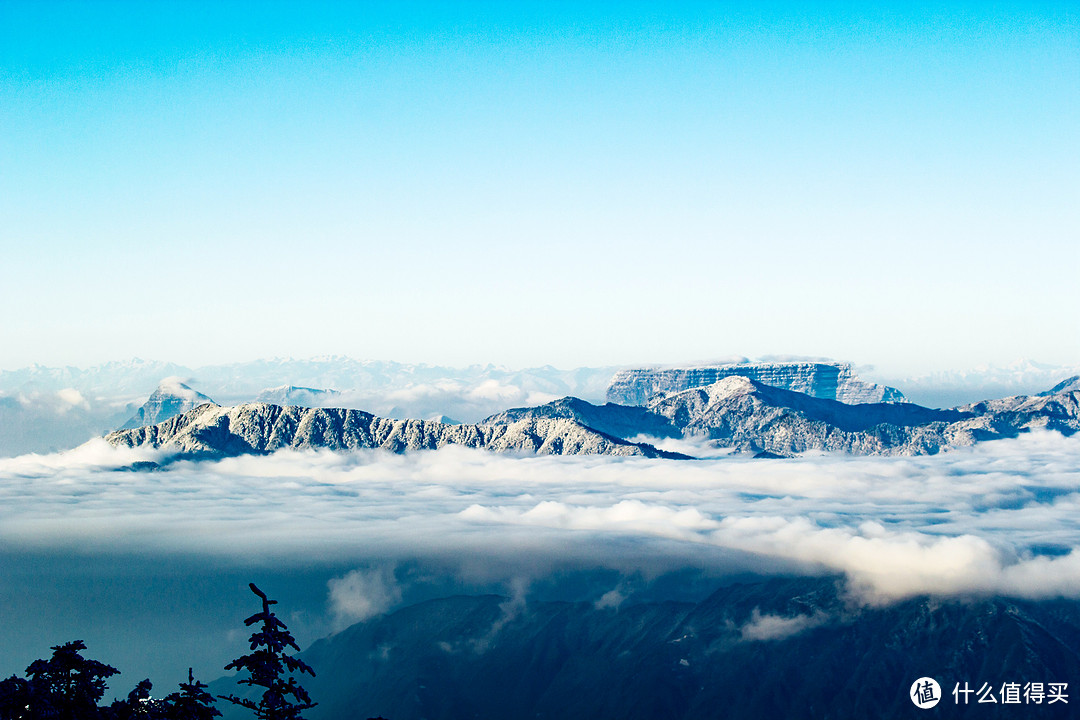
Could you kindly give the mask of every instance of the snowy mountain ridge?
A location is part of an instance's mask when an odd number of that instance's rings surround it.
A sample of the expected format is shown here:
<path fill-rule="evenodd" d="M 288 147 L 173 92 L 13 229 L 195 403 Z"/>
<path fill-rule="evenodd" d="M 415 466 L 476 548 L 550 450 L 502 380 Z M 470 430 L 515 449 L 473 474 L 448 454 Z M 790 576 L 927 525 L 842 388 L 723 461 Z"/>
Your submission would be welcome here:
<path fill-rule="evenodd" d="M 457 445 L 503 452 L 621 455 L 674 458 L 687 456 L 663 452 L 638 438 L 700 438 L 719 446 L 762 457 L 788 457 L 807 452 L 828 451 L 860 455 L 925 455 L 988 440 L 1013 437 L 1038 428 L 1070 435 L 1080 430 L 1080 391 L 1067 391 L 1041 396 L 1018 396 L 942 410 L 906 403 L 849 404 L 770 386 L 735 374 L 710 385 L 653 397 L 647 407 L 607 404 L 599 406 L 570 396 L 544 405 L 504 411 L 477 424 L 450 424 L 427 420 L 381 418 L 365 411 L 251 403 L 228 408 L 207 404 L 156 425 L 113 432 L 105 440 L 116 446 L 161 448 L 181 456 L 212 457 L 269 453 L 281 448 L 348 450 L 372 447 L 401 452 Z"/>
<path fill-rule="evenodd" d="M 475 365 L 464 368 L 363 360 L 329 356 L 309 359 L 276 359 L 192 368 L 173 363 L 139 360 L 107 363 L 91 368 L 33 366 L 0 372 L 0 456 L 64 450 L 115 429 L 129 421 L 165 377 L 192 378 L 184 383 L 225 405 L 236 405 L 258 399 L 276 404 L 359 409 L 387 419 L 438 418 L 473 424 L 516 407 L 541 406 L 562 397 L 575 397 L 591 403 L 601 403 L 617 367 L 562 370 L 548 366 L 517 370 L 491 365 Z M 875 374 L 874 380 L 902 388 L 908 400 L 930 407 L 952 407 L 996 397 L 1038 394 L 1072 376 L 1080 376 L 1080 367 L 1050 365 L 1024 361 L 1002 368 L 893 380 Z M 695 366 L 820 364 L 826 361 L 814 358 L 774 357 L 751 363 L 741 356 Z M 685 371 L 688 366 L 667 366 L 658 369 Z M 1007 385 L 979 384 L 999 380 Z"/>
<path fill-rule="evenodd" d="M 604 434 L 568 419 L 528 418 L 504 424 L 456 425 L 424 420 L 398 420 L 378 417 L 360 410 L 315 408 L 249 403 L 229 408 L 206 404 L 157 425 L 113 432 L 104 438 L 114 446 L 159 448 L 186 457 L 212 458 L 269 453 L 279 449 L 314 449 L 349 450 L 379 448 L 399 453 L 455 445 L 501 452 L 522 452 L 534 454 L 589 454 L 655 457 L 680 457 L 658 450 L 650 445 L 632 442 Z"/>

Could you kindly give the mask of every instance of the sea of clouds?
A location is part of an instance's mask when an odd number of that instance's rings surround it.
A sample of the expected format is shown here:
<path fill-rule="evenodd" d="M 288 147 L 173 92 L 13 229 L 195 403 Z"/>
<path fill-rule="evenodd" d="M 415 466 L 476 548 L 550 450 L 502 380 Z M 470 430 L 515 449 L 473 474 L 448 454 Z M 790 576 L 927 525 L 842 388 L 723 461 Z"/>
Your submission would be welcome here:
<path fill-rule="evenodd" d="M 754 460 L 726 457 L 689 461 L 594 457 L 519 457 L 458 448 L 398 455 L 376 450 L 346 453 L 282 451 L 270 456 L 174 463 L 156 471 L 131 471 L 132 462 L 155 460 L 154 451 L 115 449 L 98 440 L 64 453 L 0 459 L 0 540 L 7 549 L 141 552 L 217 557 L 274 557 L 286 563 L 308 557 L 355 563 L 359 570 L 331 582 L 329 600 L 343 622 L 380 612 L 402 597 L 391 567 L 418 559 L 454 564 L 464 576 L 526 578 L 569 564 L 608 567 L 623 573 L 657 574 L 687 565 L 749 571 L 844 575 L 850 591 L 863 603 L 884 603 L 918 594 L 1005 594 L 1029 598 L 1080 597 L 1080 439 L 1036 433 L 929 457 L 875 459 L 822 454 L 789 460 Z"/>

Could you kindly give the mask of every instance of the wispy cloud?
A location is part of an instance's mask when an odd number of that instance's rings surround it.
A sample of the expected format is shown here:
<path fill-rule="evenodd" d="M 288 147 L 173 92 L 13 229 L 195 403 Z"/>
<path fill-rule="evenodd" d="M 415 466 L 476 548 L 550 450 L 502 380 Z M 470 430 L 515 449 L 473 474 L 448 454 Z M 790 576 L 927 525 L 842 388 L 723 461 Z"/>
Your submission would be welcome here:
<path fill-rule="evenodd" d="M 369 567 L 414 559 L 452 563 L 464 574 L 539 574 L 562 563 L 588 563 L 630 572 L 652 559 L 667 569 L 687 566 L 844 574 L 861 601 L 884 602 L 918 593 L 1006 593 L 1028 597 L 1080 596 L 1080 439 L 1038 432 L 1019 438 L 922 458 L 860 458 L 826 455 L 779 461 L 721 458 L 689 462 L 603 457 L 508 457 L 453 447 L 415 454 L 298 452 L 206 462 L 179 462 L 160 472 L 135 472 L 119 469 L 153 457 L 153 453 L 113 449 L 96 442 L 64 454 L 0 459 L 0 539 L 10 546 L 66 546 L 299 559 L 311 551 Z M 346 575 L 332 591 L 332 601 L 343 622 L 383 610 L 396 600 L 392 574 Z"/>
<path fill-rule="evenodd" d="M 402 592 L 395 576 L 393 567 L 384 566 L 370 569 L 356 569 L 339 578 L 330 579 L 328 585 L 330 609 L 334 619 L 334 630 L 340 630 L 356 622 L 366 620 L 390 609 L 401 600 Z"/>
<path fill-rule="evenodd" d="M 825 613 L 819 611 L 812 614 L 800 614 L 789 617 L 771 614 L 763 614 L 758 607 L 752 611 L 750 620 L 740 628 L 741 639 L 748 641 L 762 641 L 777 640 L 792 636 L 811 628 L 825 623 L 828 619 Z"/>

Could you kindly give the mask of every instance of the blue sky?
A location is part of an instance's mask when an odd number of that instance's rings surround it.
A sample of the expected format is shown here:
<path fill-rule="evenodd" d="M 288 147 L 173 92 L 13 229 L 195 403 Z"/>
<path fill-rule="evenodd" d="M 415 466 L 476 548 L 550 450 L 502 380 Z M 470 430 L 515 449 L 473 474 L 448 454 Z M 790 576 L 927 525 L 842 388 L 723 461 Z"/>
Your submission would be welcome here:
<path fill-rule="evenodd" d="M 682 361 L 734 354 L 792 353 L 830 356 L 911 371 L 1003 363 L 1022 356 L 1061 364 L 1080 362 L 1080 250 L 1080 15 L 1066 3 L 999 5 L 632 3 L 399 3 L 389 8 L 360 3 L 5 3 L 0 4 L 0 301 L 0 369 L 38 363 L 83 365 L 135 355 L 193 364 L 330 353 L 406 361 L 579 365 Z"/>

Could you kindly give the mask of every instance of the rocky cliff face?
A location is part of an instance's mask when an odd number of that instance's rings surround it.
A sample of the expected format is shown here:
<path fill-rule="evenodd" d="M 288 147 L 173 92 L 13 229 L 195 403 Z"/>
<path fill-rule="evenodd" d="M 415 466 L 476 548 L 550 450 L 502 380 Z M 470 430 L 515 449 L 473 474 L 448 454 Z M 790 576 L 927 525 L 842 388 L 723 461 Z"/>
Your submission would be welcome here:
<path fill-rule="evenodd" d="M 209 397 L 193 389 L 176 378 L 165 378 L 149 398 L 120 429 L 128 429 L 157 424 L 207 403 L 214 403 Z"/>
<path fill-rule="evenodd" d="M 619 371 L 610 382 L 607 392 L 607 401 L 624 405 L 646 405 L 651 398 L 660 393 L 671 393 L 713 384 L 727 377 L 740 376 L 770 386 L 807 394 L 816 398 L 835 400 L 850 404 L 892 402 L 904 402 L 904 395 L 895 388 L 859 381 L 850 364 L 821 362 L 794 362 L 790 363 L 739 363 L 699 367 L 630 369 Z"/>
<path fill-rule="evenodd" d="M 282 448 L 300 449 L 321 448 L 336 450 L 380 448 L 396 452 L 439 448 L 449 444 L 495 451 L 543 454 L 593 454 L 656 457 L 680 457 L 645 444 L 631 442 L 599 432 L 569 419 L 555 418 L 524 418 L 501 424 L 452 425 L 422 420 L 396 420 L 377 417 L 363 411 L 339 409 L 316 409 L 260 403 L 252 403 L 229 408 L 205 405 L 156 425 L 118 431 L 106 436 L 106 440 L 115 446 L 163 448 L 179 455 L 194 457 L 223 457 L 247 454 L 266 454 Z"/>

